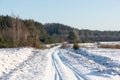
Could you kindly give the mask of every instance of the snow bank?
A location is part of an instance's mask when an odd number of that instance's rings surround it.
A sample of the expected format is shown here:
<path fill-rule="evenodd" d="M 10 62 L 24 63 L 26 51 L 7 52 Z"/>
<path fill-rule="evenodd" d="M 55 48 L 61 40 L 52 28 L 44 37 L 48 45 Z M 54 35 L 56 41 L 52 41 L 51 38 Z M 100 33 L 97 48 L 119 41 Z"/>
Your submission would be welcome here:
<path fill-rule="evenodd" d="M 0 49 L 0 77 L 4 75 L 4 74 L 8 74 L 11 70 L 17 68 L 15 67 L 19 66 L 19 64 L 23 62 L 32 55 L 32 50 L 34 49 L 30 48 L 16 48 L 12 49 Z"/>

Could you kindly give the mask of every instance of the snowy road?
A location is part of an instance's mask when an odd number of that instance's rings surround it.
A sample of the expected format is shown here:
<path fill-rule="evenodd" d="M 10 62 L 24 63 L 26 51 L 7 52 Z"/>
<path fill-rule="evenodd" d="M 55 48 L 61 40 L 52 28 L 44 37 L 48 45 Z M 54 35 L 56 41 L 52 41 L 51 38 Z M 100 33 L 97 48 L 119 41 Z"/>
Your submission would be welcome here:
<path fill-rule="evenodd" d="M 98 59 L 98 55 L 96 56 L 95 56 L 96 54 L 91 50 L 85 50 L 85 49 L 77 51 L 77 55 L 74 50 L 64 49 L 60 49 L 59 46 L 53 48 L 44 50 L 39 50 L 26 48 L 15 50 L 17 49 L 12 49 L 8 51 L 7 49 L 5 50 L 0 50 L 1 54 L 2 54 L 0 57 L 0 63 L 3 64 L 4 64 L 4 66 L 0 66 L 0 80 L 119 80 L 120 78 L 120 73 L 119 75 L 120 67 L 120 63 L 113 62 L 115 61 L 112 58 L 110 62 L 105 65 L 101 62 L 111 57 L 110 56 L 105 56 L 103 60 L 103 58 L 100 54 Z M 112 64 L 114 66 L 110 67 L 108 64 Z M 117 54 L 117 57 L 119 58 L 120 55 Z M 99 62 L 97 60 L 100 60 L 101 57 L 102 60 Z M 119 53 L 120 53 L 118 50 L 116 51 Z M 12 61 L 7 61 L 7 60 L 11 60 Z M 114 59 L 117 60 L 120 60 L 118 59 Z M 21 54 L 16 54 L 19 53 Z M 116 56 L 115 54 L 114 57 Z M 97 51 L 99 51 L 98 49 Z M 113 58 L 113 55 L 112 56 Z"/>

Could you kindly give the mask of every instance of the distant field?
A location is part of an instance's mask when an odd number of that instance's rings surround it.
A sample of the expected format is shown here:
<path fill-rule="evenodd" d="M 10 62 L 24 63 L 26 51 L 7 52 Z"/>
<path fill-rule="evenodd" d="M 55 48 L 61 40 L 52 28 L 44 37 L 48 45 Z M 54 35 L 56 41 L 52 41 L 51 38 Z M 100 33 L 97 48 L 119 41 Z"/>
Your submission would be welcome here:
<path fill-rule="evenodd" d="M 111 48 L 120 49 L 120 41 L 115 41 L 117 42 L 105 42 L 93 43 L 79 43 L 80 47 L 83 48 L 98 48 L 96 47 L 103 48 Z"/>
<path fill-rule="evenodd" d="M 115 41 L 117 42 L 100 42 L 99 47 L 102 48 L 113 48 L 120 49 L 120 41 Z"/>

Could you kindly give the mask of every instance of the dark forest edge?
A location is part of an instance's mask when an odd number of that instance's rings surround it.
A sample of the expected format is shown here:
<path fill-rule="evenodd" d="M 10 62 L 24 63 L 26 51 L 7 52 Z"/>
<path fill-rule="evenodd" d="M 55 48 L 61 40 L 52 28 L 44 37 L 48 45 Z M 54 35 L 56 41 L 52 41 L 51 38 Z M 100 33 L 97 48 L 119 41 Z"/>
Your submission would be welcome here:
<path fill-rule="evenodd" d="M 69 42 L 75 42 L 73 41 L 82 42 L 91 42 L 108 41 L 120 41 L 120 31 L 100 31 L 84 30 L 80 30 L 76 28 L 71 27 L 63 24 L 55 23 L 49 23 L 43 24 L 39 22 L 35 21 L 31 19 L 27 20 L 20 19 L 19 17 L 13 16 L 12 17 L 7 15 L 5 16 L 1 15 L 0 18 L 0 47 L 3 48 L 19 47 L 23 47 L 27 46 L 32 47 L 41 48 L 43 47 L 42 44 L 58 43 L 66 41 Z"/>

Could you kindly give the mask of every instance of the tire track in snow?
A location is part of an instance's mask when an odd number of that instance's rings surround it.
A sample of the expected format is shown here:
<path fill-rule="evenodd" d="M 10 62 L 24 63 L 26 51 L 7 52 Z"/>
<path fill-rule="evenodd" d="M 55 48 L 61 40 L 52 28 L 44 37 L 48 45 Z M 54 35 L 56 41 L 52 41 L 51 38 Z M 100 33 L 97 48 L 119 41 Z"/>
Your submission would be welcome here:
<path fill-rule="evenodd" d="M 62 78 L 59 72 L 56 60 L 54 56 L 54 52 L 52 55 L 52 60 L 53 66 L 55 70 L 55 75 L 54 80 L 62 80 Z"/>
<path fill-rule="evenodd" d="M 81 73 L 78 69 L 77 71 L 77 67 L 76 69 L 69 61 L 68 63 L 68 59 L 67 59 L 62 55 L 61 50 L 59 50 L 60 54 L 59 56 L 60 58 L 67 67 L 69 67 L 78 79 L 79 80 L 91 80 L 91 79 L 87 77 L 83 74 L 82 75 L 82 71 Z"/>
<path fill-rule="evenodd" d="M 59 52 L 59 49 L 58 49 L 54 51 L 51 56 L 52 60 L 52 62 L 55 72 L 54 80 L 80 80 L 80 78 L 78 78 L 68 66 L 64 65 L 63 60 L 62 62 L 59 56 L 58 57 Z"/>
<path fill-rule="evenodd" d="M 82 77 L 82 80 L 92 80 L 90 79 L 84 75 L 73 66 L 71 64 L 67 63 L 66 64 L 74 73 L 77 77 L 81 80 Z"/>

